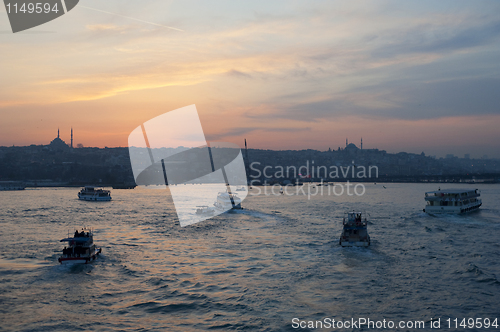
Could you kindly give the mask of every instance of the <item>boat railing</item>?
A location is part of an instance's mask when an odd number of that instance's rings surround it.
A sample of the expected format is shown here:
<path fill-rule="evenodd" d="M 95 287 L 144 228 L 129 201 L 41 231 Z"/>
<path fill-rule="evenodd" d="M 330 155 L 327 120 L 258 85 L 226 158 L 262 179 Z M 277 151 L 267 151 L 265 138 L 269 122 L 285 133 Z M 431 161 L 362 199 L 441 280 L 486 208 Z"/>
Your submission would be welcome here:
<path fill-rule="evenodd" d="M 357 219 L 351 220 L 353 219 L 347 219 L 347 222 L 345 218 L 343 220 L 343 225 L 360 226 L 367 226 L 367 222 L 368 224 L 366 217 L 363 221 L 363 219 Z"/>

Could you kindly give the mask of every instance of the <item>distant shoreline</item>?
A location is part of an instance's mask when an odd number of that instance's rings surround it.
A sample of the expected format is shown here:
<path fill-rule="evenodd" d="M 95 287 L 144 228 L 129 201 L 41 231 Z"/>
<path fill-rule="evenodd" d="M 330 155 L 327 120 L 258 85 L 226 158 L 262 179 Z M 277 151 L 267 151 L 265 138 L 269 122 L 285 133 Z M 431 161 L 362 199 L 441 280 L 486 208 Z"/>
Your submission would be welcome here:
<path fill-rule="evenodd" d="M 301 182 L 298 184 L 289 183 L 290 186 L 298 186 L 310 184 L 315 185 L 321 184 L 326 185 L 327 184 L 332 185 L 338 183 L 345 183 L 349 182 L 356 183 L 372 184 L 405 183 L 439 184 L 455 184 L 468 185 L 491 184 L 500 184 L 500 180 L 496 179 L 478 180 L 473 182 L 471 181 L 428 181 L 405 180 L 397 179 L 392 180 L 388 179 L 381 179 L 378 181 L 361 181 L 361 179 L 345 179 L 337 181 L 313 181 Z M 48 183 L 35 185 L 32 183 L 27 182 L 25 187 L 26 189 L 47 188 L 81 188 L 87 186 L 82 184 Z M 125 189 L 130 190 L 138 186 L 134 185 L 125 185 L 127 186 L 104 183 L 100 184 L 91 185 L 95 187 L 101 187 L 117 189 Z M 253 184 L 248 186 L 268 186 L 279 185 L 286 186 L 286 183 L 275 182 L 273 183 L 267 183 Z"/>

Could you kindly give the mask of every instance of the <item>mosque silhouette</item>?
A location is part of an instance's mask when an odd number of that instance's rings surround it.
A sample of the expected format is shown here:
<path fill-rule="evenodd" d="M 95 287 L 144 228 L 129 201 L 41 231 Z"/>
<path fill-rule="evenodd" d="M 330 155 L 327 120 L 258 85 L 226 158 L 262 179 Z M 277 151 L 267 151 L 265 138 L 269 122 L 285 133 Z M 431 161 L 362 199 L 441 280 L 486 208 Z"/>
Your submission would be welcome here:
<path fill-rule="evenodd" d="M 71 127 L 71 141 L 70 145 L 66 144 L 60 137 L 60 132 L 58 128 L 58 133 L 56 138 L 55 138 L 50 142 L 49 147 L 53 150 L 68 150 L 73 148 L 73 130 Z"/>

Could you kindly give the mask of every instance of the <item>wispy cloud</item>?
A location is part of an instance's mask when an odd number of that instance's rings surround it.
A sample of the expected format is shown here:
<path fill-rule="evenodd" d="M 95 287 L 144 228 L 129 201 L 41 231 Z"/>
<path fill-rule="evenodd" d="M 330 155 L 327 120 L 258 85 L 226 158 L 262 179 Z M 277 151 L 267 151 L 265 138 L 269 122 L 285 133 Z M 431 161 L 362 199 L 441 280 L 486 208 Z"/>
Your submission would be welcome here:
<path fill-rule="evenodd" d="M 112 30 L 110 31 L 122 31 L 126 28 L 125 27 L 112 24 L 94 24 L 92 25 L 87 25 L 86 28 L 91 31 L 97 31 L 99 32 Z"/>
<path fill-rule="evenodd" d="M 273 144 L 316 143 L 338 119 L 350 116 L 386 122 L 392 126 L 402 125 L 400 121 L 436 120 L 475 114 L 485 117 L 498 115 L 500 79 L 500 22 L 496 14 L 500 9 L 500 4 L 490 2 L 479 5 L 444 1 L 439 4 L 416 2 L 410 3 L 367 1 L 362 6 L 347 1 L 325 2 L 277 2 L 261 4 L 239 2 L 221 6 L 200 2 L 191 7 L 179 2 L 151 1 L 123 3 L 117 1 L 89 2 L 86 9 L 80 5 L 68 15 L 71 19 L 53 21 L 59 33 L 15 38 L 2 35 L 0 41 L 2 79 L 0 83 L 0 108 L 10 112 L 16 104 L 18 109 L 59 107 L 60 103 L 92 103 L 93 108 L 110 113 L 118 100 L 124 102 L 128 118 L 138 119 L 133 113 L 143 106 L 157 115 L 172 108 L 195 103 L 207 112 L 208 131 L 215 137 L 237 138 L 242 135 L 273 136 Z M 438 121 L 451 127 L 455 122 Z"/>
<path fill-rule="evenodd" d="M 136 18 L 128 16 L 121 15 L 117 13 L 114 13 L 95 8 L 87 7 L 88 6 L 79 5 L 79 8 L 84 8 L 90 10 L 108 14 L 118 16 L 127 19 L 147 24 L 161 27 L 178 31 L 182 32 L 183 30 L 176 28 L 159 24 L 152 22 L 150 22 Z"/>

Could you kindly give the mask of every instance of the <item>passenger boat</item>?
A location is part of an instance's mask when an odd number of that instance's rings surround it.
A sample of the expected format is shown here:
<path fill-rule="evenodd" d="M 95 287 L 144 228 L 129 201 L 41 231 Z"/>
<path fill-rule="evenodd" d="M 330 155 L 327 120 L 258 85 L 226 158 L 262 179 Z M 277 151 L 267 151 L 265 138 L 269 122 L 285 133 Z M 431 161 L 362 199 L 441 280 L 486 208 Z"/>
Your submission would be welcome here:
<path fill-rule="evenodd" d="M 0 181 L 0 191 L 7 191 L 20 190 L 24 190 L 26 186 L 24 182 L 12 181 Z"/>
<path fill-rule="evenodd" d="M 217 209 L 225 211 L 235 209 L 242 209 L 241 204 L 241 199 L 236 193 L 220 192 L 219 192 L 217 196 L 217 200 L 214 204 L 214 205 Z"/>
<path fill-rule="evenodd" d="M 74 236 L 70 237 L 60 240 L 60 242 L 68 242 L 68 246 L 63 249 L 63 255 L 57 260 L 62 264 L 86 264 L 96 259 L 101 252 L 101 248 L 97 248 L 93 242 L 93 233 L 92 229 L 83 228 L 81 232 L 75 231 Z"/>
<path fill-rule="evenodd" d="M 236 191 L 246 191 L 246 188 L 243 186 L 241 186 L 237 188 Z"/>
<path fill-rule="evenodd" d="M 446 189 L 442 190 L 438 190 L 425 193 L 425 200 L 427 204 L 423 211 L 432 214 L 436 213 L 437 214 L 447 213 L 452 214 L 458 214 L 470 212 L 478 210 L 482 203 L 480 196 L 480 191 L 477 189 Z"/>
<path fill-rule="evenodd" d="M 351 247 L 355 246 L 362 247 L 366 247 L 370 245 L 370 238 L 367 231 L 367 221 L 366 217 L 363 219 L 362 213 L 353 211 L 354 212 L 346 212 L 343 221 L 343 230 L 340 238 L 339 243 L 342 247 Z"/>
<path fill-rule="evenodd" d="M 110 201 L 111 199 L 110 192 L 109 190 L 105 190 L 101 188 L 96 188 L 92 186 L 87 186 L 80 190 L 81 191 L 77 194 L 80 200 L 94 201 Z"/>
<path fill-rule="evenodd" d="M 211 208 L 207 206 L 197 206 L 196 209 L 196 213 L 197 215 L 208 216 L 212 216 L 216 213 L 215 212 L 214 208 Z"/>

